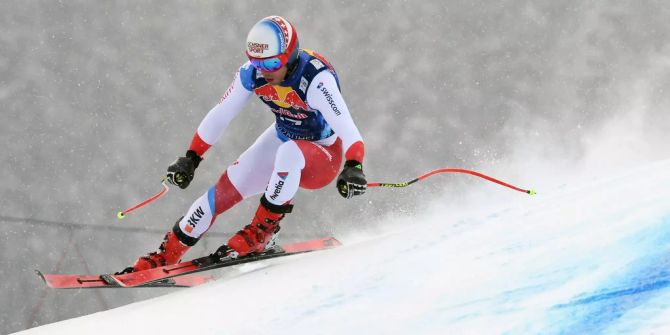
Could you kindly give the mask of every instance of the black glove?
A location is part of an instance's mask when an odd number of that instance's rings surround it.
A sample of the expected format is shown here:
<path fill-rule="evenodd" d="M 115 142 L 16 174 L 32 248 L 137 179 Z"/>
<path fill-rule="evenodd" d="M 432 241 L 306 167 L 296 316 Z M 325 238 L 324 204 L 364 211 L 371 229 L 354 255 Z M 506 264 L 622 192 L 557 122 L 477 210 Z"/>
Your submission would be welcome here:
<path fill-rule="evenodd" d="M 202 159 L 198 154 L 189 149 L 184 157 L 180 157 L 169 166 L 167 170 L 167 178 L 168 182 L 181 188 L 184 189 L 188 186 L 194 177 L 194 172 Z"/>
<path fill-rule="evenodd" d="M 345 163 L 342 171 L 339 175 L 337 181 L 337 188 L 340 195 L 346 198 L 352 198 L 350 197 L 364 194 L 367 188 L 367 182 L 364 174 L 362 170 L 362 164 L 356 161 L 350 160 Z"/>

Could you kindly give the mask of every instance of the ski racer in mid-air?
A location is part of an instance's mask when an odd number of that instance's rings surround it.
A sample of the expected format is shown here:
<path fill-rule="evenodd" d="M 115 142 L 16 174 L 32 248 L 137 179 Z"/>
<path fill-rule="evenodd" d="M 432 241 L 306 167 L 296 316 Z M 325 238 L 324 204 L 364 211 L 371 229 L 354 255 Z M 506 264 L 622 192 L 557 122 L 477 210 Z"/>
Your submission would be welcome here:
<path fill-rule="evenodd" d="M 231 237 L 227 243 L 228 249 L 238 257 L 261 252 L 273 244 L 280 222 L 293 208 L 291 202 L 299 187 L 310 189 L 323 188 L 337 177 L 337 190 L 345 198 L 364 194 L 367 184 L 362 168 L 364 153 L 363 141 L 340 92 L 338 76 L 334 68 L 323 56 L 306 49 L 300 49 L 296 30 L 290 22 L 280 16 L 270 16 L 261 20 L 252 27 L 247 38 L 246 53 L 249 61 L 242 65 L 218 104 L 209 111 L 198 127 L 187 152 L 168 167 L 167 180 L 183 189 L 191 182 L 205 152 L 218 141 L 233 118 L 242 110 L 252 95 L 256 95 L 277 118 L 236 161 L 225 170 L 217 182 L 192 204 L 187 212 L 166 235 L 158 250 L 140 258 L 131 266 L 120 273 L 128 273 L 177 263 L 189 248 L 194 245 L 210 227 L 217 216 L 244 199 L 261 194 L 259 206 L 250 223 Z"/>

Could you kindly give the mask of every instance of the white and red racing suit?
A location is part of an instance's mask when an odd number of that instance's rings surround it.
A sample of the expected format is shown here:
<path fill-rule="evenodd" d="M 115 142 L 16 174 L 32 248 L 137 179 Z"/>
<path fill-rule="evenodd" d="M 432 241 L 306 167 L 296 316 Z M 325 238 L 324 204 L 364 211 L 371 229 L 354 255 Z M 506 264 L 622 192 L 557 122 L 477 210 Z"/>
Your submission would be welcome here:
<path fill-rule="evenodd" d="M 345 159 L 363 163 L 364 145 L 360 133 L 353 121 L 339 88 L 339 79 L 332 65 L 322 56 L 310 50 L 301 49 L 297 63 L 290 69 L 286 79 L 279 85 L 269 85 L 259 72 L 248 62 L 240 67 L 232 83 L 221 98 L 220 103 L 210 110 L 198 127 L 189 148 L 201 156 L 221 138 L 230 123 L 246 105 L 252 95 L 257 95 L 277 118 L 236 161 L 226 169 L 216 184 L 194 202 L 178 225 L 181 231 L 175 230 L 181 240 L 194 243 L 207 231 L 217 216 L 244 199 L 265 192 L 266 199 L 276 205 L 285 204 L 293 198 L 299 187 L 310 189 L 322 188 L 334 180 Z"/>

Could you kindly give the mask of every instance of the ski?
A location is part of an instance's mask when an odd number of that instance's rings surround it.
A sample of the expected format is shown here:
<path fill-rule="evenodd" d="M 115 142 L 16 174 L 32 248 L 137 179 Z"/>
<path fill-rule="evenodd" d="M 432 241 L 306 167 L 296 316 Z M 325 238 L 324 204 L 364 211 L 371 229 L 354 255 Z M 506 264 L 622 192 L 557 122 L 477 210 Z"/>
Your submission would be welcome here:
<path fill-rule="evenodd" d="M 45 274 L 38 270 L 35 270 L 38 276 L 43 280 L 47 287 L 57 289 L 99 288 L 115 288 L 122 287 L 114 282 L 110 282 L 103 279 L 101 275 L 81 274 Z M 176 278 L 169 278 L 144 285 L 134 286 L 140 288 L 150 287 L 148 288 L 161 287 L 190 287 L 203 284 L 213 280 L 213 276 L 207 276 L 194 275 L 190 276 L 184 276 Z"/>
<path fill-rule="evenodd" d="M 213 254 L 188 261 L 175 264 L 142 271 L 125 274 L 115 275 L 110 274 L 106 275 L 101 275 L 100 278 L 109 283 L 122 287 L 142 287 L 159 283 L 167 279 L 179 280 L 177 276 L 190 275 L 199 272 L 268 259 L 328 249 L 336 247 L 342 244 L 338 240 L 332 237 L 318 239 L 282 245 L 278 245 L 262 253 L 249 255 L 242 257 L 238 257 L 228 256 L 221 258 Z"/>

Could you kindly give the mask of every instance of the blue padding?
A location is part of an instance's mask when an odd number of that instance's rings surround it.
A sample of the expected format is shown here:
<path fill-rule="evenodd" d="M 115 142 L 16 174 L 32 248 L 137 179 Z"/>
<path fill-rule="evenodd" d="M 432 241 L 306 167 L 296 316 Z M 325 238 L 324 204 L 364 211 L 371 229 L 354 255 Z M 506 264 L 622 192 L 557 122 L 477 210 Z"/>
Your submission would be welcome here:
<path fill-rule="evenodd" d="M 213 186 L 209 189 L 208 194 L 208 202 L 210 207 L 210 211 L 212 214 L 213 217 L 216 212 L 215 209 L 215 198 L 216 188 L 217 187 Z"/>
<path fill-rule="evenodd" d="M 256 72 L 253 66 L 251 66 L 250 62 L 246 62 L 245 64 L 240 67 L 239 73 L 241 82 L 244 88 L 249 91 L 253 91 L 255 87 L 254 81 L 255 73 Z"/>

